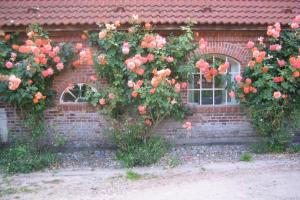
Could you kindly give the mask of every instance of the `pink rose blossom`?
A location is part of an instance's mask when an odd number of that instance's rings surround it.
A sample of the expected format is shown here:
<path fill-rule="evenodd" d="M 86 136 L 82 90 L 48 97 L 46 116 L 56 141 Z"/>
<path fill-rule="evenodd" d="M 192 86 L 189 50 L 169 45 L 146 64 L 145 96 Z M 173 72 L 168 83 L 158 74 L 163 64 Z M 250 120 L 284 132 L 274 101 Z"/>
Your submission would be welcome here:
<path fill-rule="evenodd" d="M 151 88 L 149 92 L 151 93 L 149 94 L 154 94 L 156 90 L 155 88 Z"/>
<path fill-rule="evenodd" d="M 207 46 L 207 41 L 206 41 L 202 38 L 200 39 L 198 45 L 199 43 L 199 48 L 202 49 L 206 48 Z"/>
<path fill-rule="evenodd" d="M 186 122 L 181 126 L 184 128 L 188 130 L 190 130 L 192 127 L 192 123 L 187 121 L 188 122 Z"/>
<path fill-rule="evenodd" d="M 60 57 L 56 56 L 57 57 L 53 57 L 55 58 L 53 59 L 55 63 L 59 63 L 60 61 Z"/>
<path fill-rule="evenodd" d="M 48 56 L 49 54 L 49 57 L 53 58 L 56 54 L 54 51 L 50 51 L 52 52 L 49 52 Z M 34 54 L 37 55 L 39 53 Z"/>
<path fill-rule="evenodd" d="M 21 82 L 21 79 L 15 76 L 16 75 L 12 75 L 10 76 L 8 82 L 9 80 L 9 84 L 8 86 L 9 90 L 13 90 L 13 91 L 17 89 L 18 89 L 19 86 Z"/>
<path fill-rule="evenodd" d="M 129 44 L 128 42 L 124 42 L 122 48 L 122 53 L 125 55 L 129 54 L 130 49 Z"/>
<path fill-rule="evenodd" d="M 230 97 L 233 98 L 235 97 L 235 92 L 234 91 L 230 91 L 229 94 Z"/>
<path fill-rule="evenodd" d="M 181 87 L 179 83 L 176 83 L 175 86 L 175 91 L 176 93 L 180 93 L 181 91 Z"/>
<path fill-rule="evenodd" d="M 135 84 L 132 80 L 129 80 L 127 84 L 129 86 L 127 87 L 133 88 Z"/>
<path fill-rule="evenodd" d="M 291 23 L 291 25 L 290 25 L 292 29 L 298 29 L 299 28 L 299 24 L 297 23 Z"/>
<path fill-rule="evenodd" d="M 253 41 L 248 41 L 247 46 L 247 48 L 252 49 L 254 46 L 255 45 Z"/>
<path fill-rule="evenodd" d="M 107 33 L 106 31 L 102 31 L 100 32 L 99 33 L 99 39 L 104 39 L 106 37 Z"/>
<path fill-rule="evenodd" d="M 187 83 L 186 82 L 182 82 L 181 84 L 181 88 L 183 88 L 183 89 L 187 88 Z"/>
<path fill-rule="evenodd" d="M 150 62 L 154 60 L 154 55 L 150 53 L 147 55 L 147 60 Z"/>
<path fill-rule="evenodd" d="M 58 63 L 56 66 L 57 70 L 61 71 L 62 69 L 63 71 L 64 67 L 63 63 Z"/>
<path fill-rule="evenodd" d="M 104 105 L 106 104 L 106 100 L 104 98 L 100 98 L 102 99 L 99 99 L 99 104 L 103 106 Z"/>
<path fill-rule="evenodd" d="M 275 45 L 270 45 L 270 50 L 273 51 L 280 51 L 282 47 L 282 46 L 278 44 L 273 44 Z"/>
<path fill-rule="evenodd" d="M 9 69 L 13 68 L 13 63 L 9 61 L 8 62 L 7 61 L 5 65 L 7 69 Z"/>
<path fill-rule="evenodd" d="M 278 60 L 278 65 L 281 67 L 285 66 L 285 64 L 286 64 L 284 60 Z"/>
<path fill-rule="evenodd" d="M 110 97 L 108 98 L 112 100 L 116 97 L 115 96 L 113 93 L 109 93 L 108 97 Z"/>
<path fill-rule="evenodd" d="M 91 75 L 90 78 L 90 80 L 94 82 L 97 81 L 97 77 L 95 75 Z"/>
<path fill-rule="evenodd" d="M 60 51 L 60 47 L 58 46 L 57 46 L 53 48 L 53 52 L 57 53 L 56 54 Z"/>
<path fill-rule="evenodd" d="M 75 48 L 78 50 L 81 50 L 83 47 L 82 43 L 77 43 Z"/>
<path fill-rule="evenodd" d="M 260 52 L 258 50 L 254 50 L 253 53 L 253 57 L 256 58 L 260 55 Z"/>
<path fill-rule="evenodd" d="M 278 92 L 274 92 L 273 97 L 276 99 L 278 99 L 282 96 L 280 91 L 276 91 Z"/>
<path fill-rule="evenodd" d="M 146 107 L 142 105 L 139 105 L 138 108 L 139 113 L 142 115 L 146 114 Z"/>
<path fill-rule="evenodd" d="M 54 72 L 52 68 L 48 68 L 47 71 L 49 76 L 53 75 Z"/>
<path fill-rule="evenodd" d="M 241 75 L 237 75 L 236 77 L 235 75 L 235 79 L 238 83 L 239 82 L 242 80 L 242 76 Z"/>

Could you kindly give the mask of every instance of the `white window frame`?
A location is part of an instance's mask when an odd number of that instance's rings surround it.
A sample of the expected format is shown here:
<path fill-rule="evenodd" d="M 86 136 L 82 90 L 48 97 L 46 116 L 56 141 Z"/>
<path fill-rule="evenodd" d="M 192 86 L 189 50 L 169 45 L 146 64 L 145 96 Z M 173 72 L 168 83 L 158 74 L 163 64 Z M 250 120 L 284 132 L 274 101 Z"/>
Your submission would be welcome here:
<path fill-rule="evenodd" d="M 83 102 L 77 101 L 81 98 L 83 97 L 81 96 L 78 97 L 70 91 L 71 89 L 71 87 L 67 87 L 62 93 L 60 97 L 60 104 L 84 104 L 88 102 Z M 63 98 L 66 93 L 67 93 L 74 97 L 75 101 L 73 102 L 65 102 L 64 103 Z M 89 86 L 92 90 L 92 91 L 97 92 L 97 90 L 92 86 L 86 83 L 77 83 L 75 84 L 74 85 L 74 86 L 78 85 L 80 90 L 81 90 L 82 86 L 85 85 Z"/>
<path fill-rule="evenodd" d="M 193 75 L 193 79 L 195 75 L 199 75 L 200 77 L 199 81 L 201 82 L 200 87 L 195 89 L 194 88 L 190 89 L 188 85 L 187 92 L 187 100 L 188 104 L 196 105 L 201 106 L 216 106 L 233 105 L 237 105 L 237 103 L 234 97 L 232 102 L 228 102 L 228 91 L 226 88 L 227 81 L 225 84 L 225 87 L 223 88 L 215 88 L 215 76 L 213 76 L 212 83 L 212 87 L 210 88 L 202 88 L 203 73 L 200 71 L 196 73 L 190 73 Z M 238 72 L 229 72 L 226 70 L 225 74 L 229 73 L 231 76 L 231 81 L 234 82 L 234 78 L 235 76 L 240 74 L 241 72 L 241 66 L 240 62 L 239 62 L 233 58 L 222 54 L 209 54 L 212 56 L 213 60 L 213 62 L 215 62 L 215 58 L 218 57 L 220 58 L 225 57 L 225 61 L 230 63 L 234 62 L 237 64 L 238 68 Z M 212 104 L 202 104 L 202 95 L 203 91 L 212 91 L 213 94 L 212 99 Z M 225 103 L 219 104 L 215 104 L 215 91 L 225 91 Z M 190 91 L 199 91 L 199 103 L 197 102 L 190 102 L 189 99 Z M 188 84 L 190 81 L 189 79 Z"/>

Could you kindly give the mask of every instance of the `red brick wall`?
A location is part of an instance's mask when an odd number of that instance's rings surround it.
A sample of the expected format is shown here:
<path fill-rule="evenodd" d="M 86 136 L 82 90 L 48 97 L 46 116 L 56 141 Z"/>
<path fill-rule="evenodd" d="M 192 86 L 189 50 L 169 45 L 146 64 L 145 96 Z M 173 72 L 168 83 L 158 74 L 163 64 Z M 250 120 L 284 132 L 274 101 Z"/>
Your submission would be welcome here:
<path fill-rule="evenodd" d="M 54 106 L 48 109 L 45 114 L 46 118 L 47 141 L 54 144 L 62 142 L 67 146 L 79 147 L 102 146 L 110 144 L 106 131 L 109 126 L 109 120 L 105 116 L 98 113 L 96 109 L 87 104 L 60 104 L 59 98 L 66 87 L 71 83 L 88 83 L 98 89 L 105 86 L 104 82 L 91 83 L 90 76 L 96 74 L 92 66 L 86 66 L 76 70 L 69 69 L 54 79 L 53 89 L 57 92 L 54 102 Z M 254 134 L 248 119 L 243 111 L 237 106 L 196 106 L 186 105 L 191 108 L 193 115 L 187 118 L 192 122 L 193 126 L 192 130 L 188 131 L 182 128 L 181 122 L 176 122 L 171 120 L 167 120 L 158 128 L 157 133 L 163 135 L 175 143 L 183 144 L 192 143 L 219 143 L 224 142 L 228 143 L 235 142 L 245 142 L 254 140 Z M 200 32 L 200 36 L 208 40 L 208 47 L 204 51 L 195 53 L 210 53 L 223 54 L 232 57 L 241 63 L 242 67 L 246 66 L 249 59 L 249 53 L 245 47 L 248 40 L 258 37 L 261 33 L 250 31 L 207 31 Z M 1 104 L 0 107 L 5 107 L 7 111 L 8 121 L 8 125 L 11 135 L 20 135 L 24 129 L 22 125 L 22 121 L 11 108 Z M 80 33 L 75 32 L 61 33 L 53 33 L 56 41 L 71 41 L 75 42 L 80 41 Z M 184 97 L 186 101 L 186 93 Z"/>

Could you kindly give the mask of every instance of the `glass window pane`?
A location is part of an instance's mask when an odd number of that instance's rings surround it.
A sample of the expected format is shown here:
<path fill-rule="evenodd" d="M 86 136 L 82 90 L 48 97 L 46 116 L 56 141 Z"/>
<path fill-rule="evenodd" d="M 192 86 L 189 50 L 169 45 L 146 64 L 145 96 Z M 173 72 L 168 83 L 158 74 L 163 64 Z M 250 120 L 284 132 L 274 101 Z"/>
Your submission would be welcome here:
<path fill-rule="evenodd" d="M 215 105 L 222 104 L 226 104 L 226 91 L 224 90 L 215 90 L 215 97 L 214 95 L 215 101 Z"/>
<path fill-rule="evenodd" d="M 70 94 L 71 93 L 66 92 L 63 97 L 63 102 L 74 102 L 76 98 Z"/>
<path fill-rule="evenodd" d="M 230 66 L 229 71 L 232 72 L 239 73 L 240 71 L 240 67 L 239 63 L 234 60 L 230 58 L 231 59 L 228 59 L 229 64 L 230 62 Z"/>
<path fill-rule="evenodd" d="M 61 101 L 64 102 L 86 102 L 86 98 L 85 97 L 87 92 L 90 90 L 96 91 L 95 89 L 88 85 L 83 83 L 78 83 L 73 86 L 66 89 L 62 94 Z"/>
<path fill-rule="evenodd" d="M 201 101 L 202 99 L 202 105 L 213 105 L 213 91 L 209 91 L 211 90 L 207 91 L 203 91 L 201 92 L 202 96 Z"/>
<path fill-rule="evenodd" d="M 207 80 L 204 76 L 203 74 L 202 77 L 202 81 L 201 88 L 213 88 L 213 81 L 211 80 Z"/>
<path fill-rule="evenodd" d="M 200 74 L 191 74 L 189 77 L 189 81 L 188 88 L 191 89 L 199 89 L 200 87 L 199 80 L 200 82 Z"/>
<path fill-rule="evenodd" d="M 227 96 L 227 104 L 236 104 L 237 102 L 235 98 L 233 98 L 235 97 L 231 98 L 228 93 Z"/>
<path fill-rule="evenodd" d="M 196 103 L 199 104 L 200 102 L 200 91 L 198 90 L 191 90 L 189 91 L 188 92 L 188 102 L 192 103 Z"/>
<path fill-rule="evenodd" d="M 225 88 L 226 86 L 226 76 L 216 76 L 215 79 L 215 88 Z"/>
<path fill-rule="evenodd" d="M 231 104 L 235 104 L 237 103 L 234 98 L 230 98 L 227 92 L 226 88 L 228 77 L 230 81 L 229 75 L 233 83 L 236 75 L 240 74 L 240 66 L 239 62 L 230 57 L 223 55 L 211 54 L 209 55 L 205 55 L 205 59 L 212 67 L 218 68 L 222 64 L 229 61 L 229 68 L 228 70 L 229 74 L 223 76 L 222 75 L 218 75 L 210 80 L 211 79 L 207 80 L 201 73 L 201 79 L 199 74 L 192 75 L 189 79 L 189 93 L 188 98 L 189 102 L 198 103 L 201 97 L 200 105 L 206 105 Z M 193 90 L 197 89 L 197 91 Z"/>

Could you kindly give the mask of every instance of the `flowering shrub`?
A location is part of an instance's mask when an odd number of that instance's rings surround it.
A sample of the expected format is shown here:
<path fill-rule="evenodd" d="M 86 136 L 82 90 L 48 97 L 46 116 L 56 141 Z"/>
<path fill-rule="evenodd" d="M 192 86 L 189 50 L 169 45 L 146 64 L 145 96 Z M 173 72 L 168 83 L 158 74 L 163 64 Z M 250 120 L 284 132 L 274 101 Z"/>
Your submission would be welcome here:
<path fill-rule="evenodd" d="M 300 15 L 291 24 L 291 29 L 281 30 L 281 26 L 278 22 L 273 26 L 269 26 L 267 32 L 267 41 L 265 42 L 263 37 L 258 38 L 258 42 L 249 41 L 247 47 L 251 50 L 253 57 L 244 72 L 243 77 L 239 76 L 235 77 L 237 84 L 237 95 L 241 102 L 249 111 L 254 125 L 260 134 L 266 138 L 271 149 L 278 148 L 277 150 L 284 149 L 288 143 L 290 138 L 292 125 L 298 123 L 299 106 L 300 94 L 299 90 L 300 86 L 300 47 L 299 29 Z"/>
<path fill-rule="evenodd" d="M 27 30 L 27 37 L 28 37 L 24 43 L 19 42 L 17 34 L 5 34 L 3 40 L 0 40 L 0 95 L 0 101 L 9 103 L 23 110 L 27 111 L 23 113 L 31 114 L 36 117 L 30 117 L 33 127 L 37 127 L 42 128 L 38 121 L 41 121 L 43 111 L 44 111 L 49 103 L 53 93 L 50 88 L 54 76 L 56 75 L 65 68 L 74 56 L 73 49 L 71 45 L 64 43 L 54 44 L 50 39 L 47 32 L 43 31 L 41 27 L 37 25 L 30 25 Z"/>
<path fill-rule="evenodd" d="M 114 117 L 118 117 L 122 114 L 128 114 L 131 116 L 135 116 L 147 126 L 150 127 L 157 124 L 166 117 L 172 117 L 178 119 L 184 119 L 185 110 L 182 105 L 181 90 L 186 88 L 187 74 L 189 70 L 186 66 L 186 56 L 198 46 L 193 43 L 193 33 L 189 27 L 184 29 L 184 34 L 177 36 L 173 36 L 166 38 L 154 32 L 151 24 L 147 23 L 143 25 L 135 22 L 127 31 L 117 31 L 119 23 L 113 24 L 106 24 L 104 28 L 98 33 L 92 33 L 89 37 L 90 44 L 98 50 L 94 56 L 94 62 L 100 77 L 108 81 L 108 87 L 100 92 L 91 92 L 88 97 L 90 101 L 93 105 L 99 105 Z"/>
<path fill-rule="evenodd" d="M 118 31 L 120 23 L 101 25 L 102 30 L 98 33 L 93 33 L 88 36 L 91 46 L 98 51 L 94 55 L 94 63 L 99 73 L 99 76 L 108 81 L 108 87 L 99 92 L 90 92 L 88 96 L 89 101 L 94 105 L 99 105 L 114 117 L 118 117 L 123 114 L 132 116 L 142 121 L 146 127 L 154 127 L 167 117 L 171 117 L 180 120 L 184 119 L 187 109 L 183 106 L 181 92 L 187 88 L 187 79 L 189 73 L 201 70 L 207 80 L 211 81 L 214 76 L 223 75 L 229 66 L 229 63 L 222 63 L 218 66 L 212 66 L 204 60 L 205 56 L 194 56 L 188 61 L 188 57 L 197 47 L 202 48 L 206 48 L 207 42 L 203 39 L 200 40 L 198 46 L 194 41 L 194 36 L 190 26 L 182 28 L 183 34 L 176 36 L 172 35 L 166 38 L 157 33 L 153 32 L 153 26 L 149 23 L 142 24 L 134 20 L 131 27 L 126 31 Z M 191 128 L 191 122 L 184 122 L 183 127 L 189 129 Z"/>

